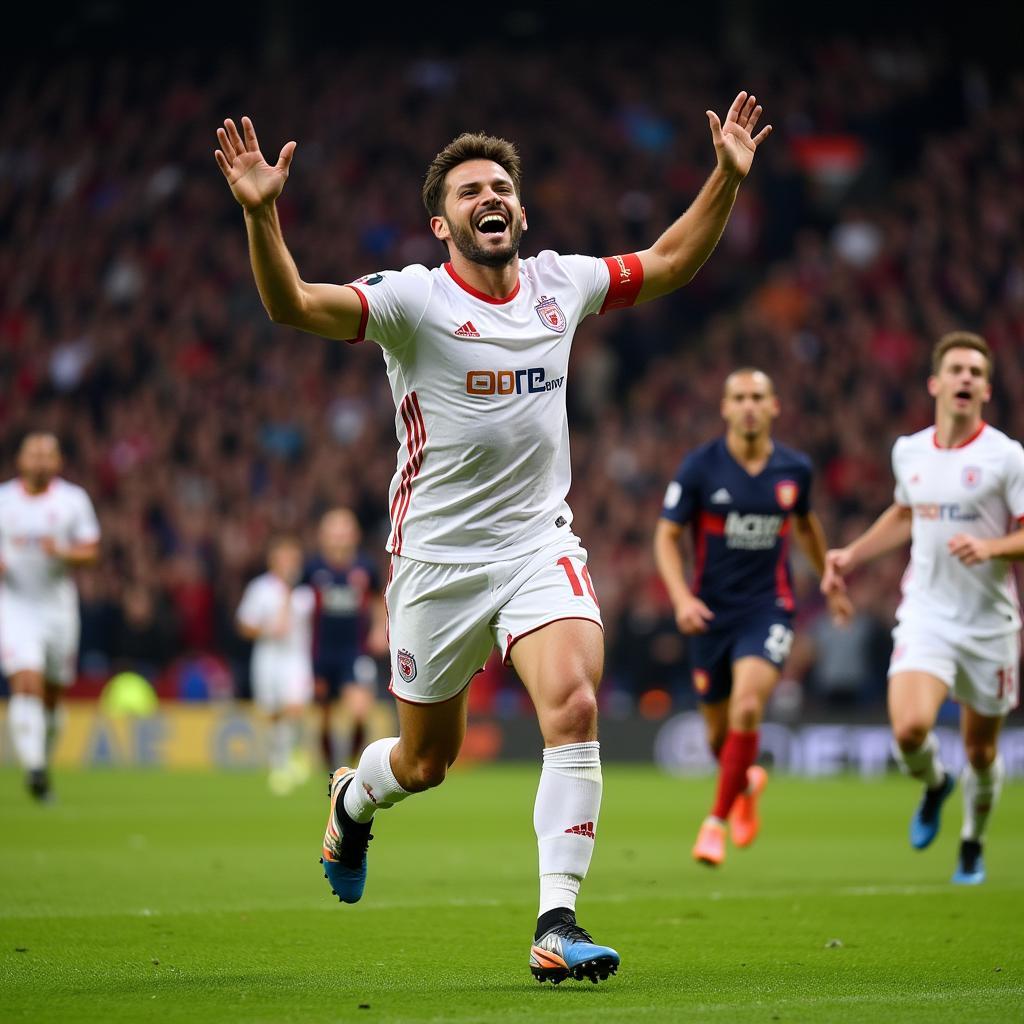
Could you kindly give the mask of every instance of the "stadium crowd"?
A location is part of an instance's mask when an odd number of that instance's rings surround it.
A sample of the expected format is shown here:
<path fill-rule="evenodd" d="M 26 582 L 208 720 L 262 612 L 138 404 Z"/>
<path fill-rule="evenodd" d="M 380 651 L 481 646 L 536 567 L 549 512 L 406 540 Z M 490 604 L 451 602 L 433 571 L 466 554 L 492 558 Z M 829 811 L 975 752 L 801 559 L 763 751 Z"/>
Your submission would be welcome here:
<path fill-rule="evenodd" d="M 293 530 L 312 548 L 319 515 L 343 504 L 358 512 L 371 556 L 384 563 L 389 481 L 395 466 L 394 412 L 378 349 L 322 341 L 269 323 L 253 285 L 239 216 L 213 160 L 214 132 L 225 116 L 251 115 L 268 154 L 292 137 L 300 144 L 280 208 L 285 234 L 304 278 L 341 282 L 381 268 L 442 261 L 418 197 L 423 170 L 437 149 L 460 131 L 481 129 L 516 140 L 525 158 L 524 200 L 531 217 L 523 248 L 605 255 L 645 248 L 692 198 L 713 160 L 704 107 L 722 108 L 739 86 L 757 91 L 775 128 L 716 253 L 690 286 L 667 301 L 587 321 L 577 334 L 570 377 L 575 528 L 588 547 L 607 629 L 609 692 L 688 691 L 683 644 L 653 565 L 650 540 L 665 486 L 684 451 L 720 432 L 718 402 L 723 378 L 736 366 L 754 364 L 772 374 L 784 408 L 775 436 L 810 453 L 817 468 L 816 508 L 835 544 L 856 535 L 891 499 L 891 440 L 930 423 L 931 404 L 923 387 L 933 340 L 958 326 L 983 333 L 997 353 L 991 419 L 1011 436 L 1024 437 L 1024 327 L 1024 75 L 1006 82 L 924 47 L 846 42 L 739 67 L 695 50 L 594 55 L 581 45 L 548 52 L 417 59 L 367 51 L 342 63 L 326 56 L 254 76 L 231 56 L 211 70 L 198 59 L 24 65 L 0 99 L 0 375 L 4 475 L 11 476 L 17 442 L 28 429 L 53 429 L 64 443 L 67 475 L 92 495 L 104 531 L 102 564 L 82 575 L 84 674 L 98 677 L 128 663 L 157 677 L 180 656 L 211 655 L 245 666 L 232 621 L 243 586 L 262 566 L 272 533 Z M 879 699 L 884 690 L 885 644 L 903 565 L 893 558 L 856 579 L 852 593 L 861 613 L 845 649 L 827 632 L 813 576 L 799 572 L 804 632 L 791 669 L 823 700 Z"/>

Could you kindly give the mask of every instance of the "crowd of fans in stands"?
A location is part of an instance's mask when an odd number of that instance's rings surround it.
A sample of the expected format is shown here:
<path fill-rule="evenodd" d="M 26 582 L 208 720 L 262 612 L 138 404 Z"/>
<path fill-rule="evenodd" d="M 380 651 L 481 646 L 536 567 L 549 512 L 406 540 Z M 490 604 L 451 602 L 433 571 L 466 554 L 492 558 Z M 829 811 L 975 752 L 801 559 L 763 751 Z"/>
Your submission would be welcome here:
<path fill-rule="evenodd" d="M 239 57 L 209 67 L 181 59 L 24 65 L 0 98 L 0 424 L 6 477 L 19 437 L 29 429 L 54 429 L 64 443 L 67 476 L 92 494 L 104 532 L 102 565 L 82 576 L 84 672 L 99 675 L 127 662 L 157 674 L 183 653 L 243 659 L 232 620 L 242 587 L 262 566 L 269 536 L 293 530 L 312 545 L 320 512 L 344 504 L 358 512 L 370 554 L 384 563 L 389 481 L 396 463 L 394 411 L 379 349 L 318 340 L 269 323 L 252 282 L 241 217 L 213 160 L 214 132 L 225 116 L 251 115 L 270 159 L 288 138 L 300 143 L 279 211 L 287 240 L 305 279 L 343 282 L 380 268 L 443 261 L 418 197 L 423 171 L 436 150 L 461 130 L 484 130 L 516 140 L 524 157 L 525 255 L 544 249 L 605 255 L 645 248 L 687 206 L 714 162 L 704 108 L 724 110 L 739 86 L 756 90 L 776 131 L 756 161 L 718 250 L 689 288 L 655 304 L 586 321 L 577 334 L 569 377 L 575 528 L 587 546 L 607 628 L 609 690 L 687 689 L 683 645 L 653 566 L 650 539 L 665 486 L 684 452 L 719 432 L 718 403 L 723 378 L 739 364 L 760 366 L 774 378 L 784 408 L 775 434 L 814 459 L 816 507 L 834 544 L 857 533 L 891 501 L 891 440 L 928 424 L 932 408 L 924 387 L 931 344 L 946 329 L 978 330 L 997 353 L 992 420 L 1013 437 L 1024 433 L 1024 326 L 1024 75 L 1007 81 L 936 52 L 877 44 L 820 44 L 798 61 L 766 54 L 742 69 L 697 51 L 617 52 L 597 60 L 585 49 L 433 59 L 371 51 L 344 60 L 320 56 L 272 74 L 252 75 Z M 805 638 L 797 659 L 821 694 L 847 698 L 884 685 L 885 637 L 903 565 L 894 557 L 855 582 L 869 680 L 828 672 L 815 581 L 804 569 L 799 576 Z"/>

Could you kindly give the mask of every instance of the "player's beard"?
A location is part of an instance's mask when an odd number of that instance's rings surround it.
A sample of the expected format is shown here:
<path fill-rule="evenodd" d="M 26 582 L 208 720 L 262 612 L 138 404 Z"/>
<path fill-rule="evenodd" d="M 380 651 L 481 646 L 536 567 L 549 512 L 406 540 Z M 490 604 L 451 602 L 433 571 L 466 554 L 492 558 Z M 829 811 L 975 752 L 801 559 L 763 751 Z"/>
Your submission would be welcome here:
<path fill-rule="evenodd" d="M 522 234 L 522 220 L 517 218 L 510 221 L 509 228 L 509 243 L 497 249 L 486 248 L 478 242 L 473 227 L 459 224 L 450 224 L 451 236 L 450 244 L 454 245 L 462 256 L 474 263 L 493 268 L 506 266 L 517 256 Z"/>

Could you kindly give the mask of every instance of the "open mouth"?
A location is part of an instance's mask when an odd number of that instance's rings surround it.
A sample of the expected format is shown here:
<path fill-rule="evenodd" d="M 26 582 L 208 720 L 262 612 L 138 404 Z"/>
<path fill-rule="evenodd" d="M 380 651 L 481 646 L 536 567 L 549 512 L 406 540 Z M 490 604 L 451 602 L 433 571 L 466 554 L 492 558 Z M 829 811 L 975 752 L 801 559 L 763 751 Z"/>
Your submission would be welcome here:
<path fill-rule="evenodd" d="M 495 212 L 491 212 L 483 215 L 477 223 L 477 230 L 484 234 L 499 234 L 503 232 L 507 226 L 507 222 L 505 218 L 502 214 Z"/>
<path fill-rule="evenodd" d="M 972 397 L 970 391 L 966 390 L 961 390 L 955 393 L 955 397 L 960 400 L 969 401 Z"/>

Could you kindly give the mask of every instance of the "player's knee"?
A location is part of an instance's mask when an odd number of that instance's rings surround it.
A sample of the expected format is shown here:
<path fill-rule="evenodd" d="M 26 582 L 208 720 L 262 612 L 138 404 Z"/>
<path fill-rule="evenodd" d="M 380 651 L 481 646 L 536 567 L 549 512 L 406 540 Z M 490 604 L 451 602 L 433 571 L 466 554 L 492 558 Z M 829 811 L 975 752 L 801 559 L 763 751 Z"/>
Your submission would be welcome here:
<path fill-rule="evenodd" d="M 893 726 L 893 733 L 895 741 L 902 751 L 909 752 L 918 750 L 925 742 L 931 727 L 931 724 L 911 718 L 904 720 L 895 722 Z"/>
<path fill-rule="evenodd" d="M 731 724 L 733 728 L 742 731 L 751 731 L 757 729 L 761 722 L 763 715 L 763 711 L 761 702 L 756 695 L 733 697 L 730 709 Z"/>
<path fill-rule="evenodd" d="M 995 760 L 997 751 L 995 743 L 983 743 L 969 742 L 965 746 L 965 752 L 968 762 L 975 771 L 986 771 Z"/>
<path fill-rule="evenodd" d="M 598 713 L 596 695 L 588 681 L 575 687 L 560 704 L 546 716 L 545 731 L 545 738 L 549 745 L 553 742 L 561 744 L 586 741 L 592 739 L 596 731 Z"/>

